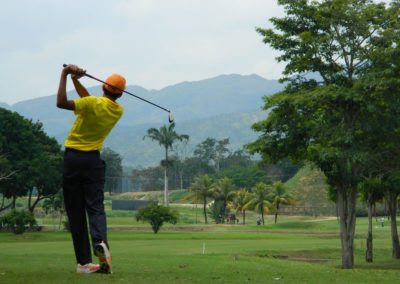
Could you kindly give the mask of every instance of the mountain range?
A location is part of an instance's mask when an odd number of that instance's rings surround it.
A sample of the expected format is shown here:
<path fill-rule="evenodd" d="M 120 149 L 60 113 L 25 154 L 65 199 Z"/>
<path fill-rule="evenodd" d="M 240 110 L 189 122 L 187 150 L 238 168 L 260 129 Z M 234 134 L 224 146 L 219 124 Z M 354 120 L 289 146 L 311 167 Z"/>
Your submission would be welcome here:
<path fill-rule="evenodd" d="M 230 74 L 193 82 L 184 82 L 158 90 L 150 90 L 134 85 L 128 86 L 127 90 L 145 99 L 171 110 L 175 117 L 176 131 L 180 134 L 186 134 L 190 136 L 188 147 L 189 153 L 200 143 L 209 137 L 217 139 L 229 138 L 231 151 L 241 149 L 243 145 L 256 139 L 257 133 L 253 132 L 250 127 L 255 122 L 265 118 L 267 114 L 261 110 L 263 103 L 262 97 L 267 96 L 282 90 L 283 86 L 275 80 L 268 80 L 257 75 L 246 75 Z M 104 146 L 111 148 L 122 156 L 124 166 L 143 167 L 158 164 L 163 155 L 163 151 L 157 142 L 142 138 L 144 137 L 148 128 L 158 128 L 168 123 L 168 113 L 151 105 L 125 94 L 119 101 L 124 107 L 124 112 L 123 116 L 106 141 Z M 73 112 L 59 109 L 55 107 L 56 97 L 53 95 L 19 102 L 11 106 L 0 102 L 0 106 L 17 112 L 27 118 L 42 122 L 44 129 L 49 135 L 55 137 L 62 145 L 75 118 Z M 102 96 L 102 89 L 100 85 L 87 89 L 93 95 Z M 78 97 L 75 91 L 69 91 L 67 96 L 71 99 Z"/>

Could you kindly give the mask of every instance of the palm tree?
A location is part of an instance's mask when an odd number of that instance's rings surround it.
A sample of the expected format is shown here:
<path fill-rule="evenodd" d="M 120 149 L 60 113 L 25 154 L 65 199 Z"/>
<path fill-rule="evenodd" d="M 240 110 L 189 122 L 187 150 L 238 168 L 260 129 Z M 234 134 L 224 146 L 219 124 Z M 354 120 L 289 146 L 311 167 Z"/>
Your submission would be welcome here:
<path fill-rule="evenodd" d="M 199 176 L 195 178 L 189 189 L 192 193 L 186 198 L 184 199 L 189 199 L 197 201 L 201 201 L 203 204 L 203 212 L 204 216 L 205 224 L 207 224 L 207 197 L 211 197 L 212 180 L 211 179 L 206 173 L 205 175 Z"/>
<path fill-rule="evenodd" d="M 281 181 L 276 181 L 278 182 L 273 183 L 273 189 L 271 194 L 272 196 L 272 204 L 275 208 L 275 223 L 276 225 L 280 206 L 281 204 L 286 205 L 292 204 L 294 200 L 291 194 L 287 192 L 286 193 L 286 189 L 284 185 Z"/>
<path fill-rule="evenodd" d="M 164 205 L 168 207 L 168 170 L 170 162 L 168 159 L 168 152 L 172 147 L 174 142 L 178 140 L 181 141 L 189 139 L 189 136 L 184 134 L 180 136 L 174 129 L 176 124 L 172 123 L 167 127 L 166 124 L 159 129 L 153 128 L 147 129 L 147 134 L 142 138 L 144 139 L 147 137 L 154 141 L 158 141 L 160 146 L 164 147 L 165 151 L 165 160 L 162 160 L 161 165 L 164 166 Z"/>
<path fill-rule="evenodd" d="M 260 213 L 261 215 L 262 224 L 264 225 L 264 213 L 269 211 L 271 204 L 269 200 L 268 187 L 265 183 L 261 182 L 259 182 L 253 187 L 249 202 L 245 205 L 245 208 L 251 208 Z"/>
<path fill-rule="evenodd" d="M 237 191 L 235 196 L 233 199 L 232 204 L 236 211 L 237 213 L 238 211 L 242 212 L 243 220 L 243 222 L 241 223 L 245 224 L 245 217 L 246 205 L 249 201 L 249 193 L 247 189 L 246 188 L 242 188 L 238 191 Z"/>
<path fill-rule="evenodd" d="M 235 195 L 235 185 L 234 185 L 232 180 L 226 177 L 224 177 L 224 178 L 217 181 L 213 184 L 212 189 L 212 193 L 215 199 L 215 200 L 219 200 L 223 201 L 223 209 L 224 215 L 226 215 L 226 211 L 228 203 L 228 202 L 232 200 Z"/>

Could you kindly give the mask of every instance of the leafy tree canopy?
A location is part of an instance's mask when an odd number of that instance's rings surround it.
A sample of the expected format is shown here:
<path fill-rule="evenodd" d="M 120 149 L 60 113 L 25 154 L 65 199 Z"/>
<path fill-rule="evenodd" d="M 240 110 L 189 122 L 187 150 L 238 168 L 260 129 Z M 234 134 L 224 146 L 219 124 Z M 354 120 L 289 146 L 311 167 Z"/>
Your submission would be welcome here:
<path fill-rule="evenodd" d="M 16 197 L 24 195 L 29 191 L 31 196 L 33 188 L 36 188 L 38 194 L 37 201 L 58 191 L 61 184 L 61 168 L 62 156 L 61 147 L 54 138 L 48 137 L 44 131 L 41 123 L 32 121 L 24 118 L 15 112 L 0 108 L 0 154 L 2 157 L 2 163 L 6 164 L 8 171 L 15 172 L 12 176 L 0 183 L 0 190 L 5 198 L 12 198 L 14 205 Z M 33 209 L 37 202 L 30 203 L 29 206 Z"/>

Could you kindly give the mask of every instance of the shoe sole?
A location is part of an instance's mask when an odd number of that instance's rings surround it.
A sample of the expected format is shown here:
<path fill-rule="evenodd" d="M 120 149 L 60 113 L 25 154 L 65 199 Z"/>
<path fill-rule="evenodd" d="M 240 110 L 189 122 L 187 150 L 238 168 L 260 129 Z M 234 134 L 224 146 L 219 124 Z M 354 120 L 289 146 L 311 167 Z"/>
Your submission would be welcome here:
<path fill-rule="evenodd" d="M 103 249 L 102 245 L 97 245 L 96 248 L 95 252 L 96 256 L 98 256 L 100 264 L 100 269 L 96 272 L 100 273 L 111 274 L 111 272 L 112 274 L 110 262 L 109 264 L 105 255 L 104 248 Z"/>
<path fill-rule="evenodd" d="M 90 270 L 90 269 L 85 268 L 81 267 L 83 268 L 77 268 L 76 271 L 77 274 L 88 274 L 95 273 L 99 272 L 100 268 L 101 267 L 97 267 L 97 269 Z"/>

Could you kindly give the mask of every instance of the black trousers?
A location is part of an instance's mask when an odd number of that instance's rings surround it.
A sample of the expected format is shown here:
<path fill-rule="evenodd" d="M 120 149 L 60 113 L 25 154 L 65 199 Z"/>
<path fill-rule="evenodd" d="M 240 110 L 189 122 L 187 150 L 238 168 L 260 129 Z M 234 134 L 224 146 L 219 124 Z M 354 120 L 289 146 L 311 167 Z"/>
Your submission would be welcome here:
<path fill-rule="evenodd" d="M 107 239 L 106 220 L 105 212 L 103 203 L 104 199 L 105 165 L 98 151 L 85 152 L 71 149 L 66 149 L 64 158 L 63 181 L 63 189 L 65 206 L 69 222 L 77 263 L 84 265 L 92 262 L 92 257 L 88 229 L 87 216 L 89 221 L 90 234 L 93 248 L 98 243 L 103 241 L 108 245 Z"/>

